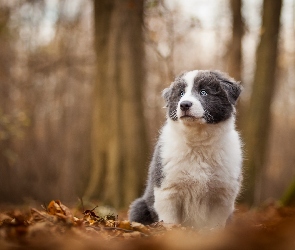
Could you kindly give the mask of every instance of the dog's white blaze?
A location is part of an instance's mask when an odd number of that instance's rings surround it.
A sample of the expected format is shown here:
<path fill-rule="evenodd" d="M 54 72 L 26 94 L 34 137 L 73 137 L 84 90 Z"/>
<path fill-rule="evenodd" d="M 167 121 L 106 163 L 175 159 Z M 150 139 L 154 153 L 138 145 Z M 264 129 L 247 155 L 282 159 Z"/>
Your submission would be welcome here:
<path fill-rule="evenodd" d="M 198 70 L 194 70 L 194 71 L 187 72 L 183 77 L 183 78 L 187 84 L 185 91 L 185 93 L 180 100 L 178 104 L 177 111 L 177 116 L 180 117 L 182 116 L 182 112 L 180 108 L 180 103 L 183 101 L 189 101 L 193 104 L 189 111 L 189 114 L 196 117 L 196 118 L 200 118 L 203 116 L 204 112 L 204 110 L 199 100 L 192 94 L 192 90 L 194 86 L 194 80 L 196 76 L 197 76 L 199 71 Z"/>
<path fill-rule="evenodd" d="M 186 92 L 184 96 L 184 97 L 186 96 L 190 96 L 191 94 L 192 89 L 194 84 L 194 80 L 195 78 L 198 74 L 198 70 L 194 70 L 194 71 L 187 72 L 183 77 L 183 78 L 186 82 L 187 83 Z"/>

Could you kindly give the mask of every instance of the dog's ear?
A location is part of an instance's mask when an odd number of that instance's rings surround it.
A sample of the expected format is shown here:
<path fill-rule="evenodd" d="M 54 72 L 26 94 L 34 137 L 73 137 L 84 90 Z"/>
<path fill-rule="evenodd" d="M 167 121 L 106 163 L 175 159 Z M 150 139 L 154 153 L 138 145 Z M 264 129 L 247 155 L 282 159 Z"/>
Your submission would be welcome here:
<path fill-rule="evenodd" d="M 230 81 L 226 80 L 228 81 L 223 81 L 221 82 L 221 86 L 226 92 L 228 96 L 229 101 L 234 105 L 235 105 L 238 98 L 242 90 L 242 88 L 240 82 Z"/>
<path fill-rule="evenodd" d="M 218 71 L 215 71 L 213 72 L 220 82 L 220 84 L 222 88 L 226 93 L 231 104 L 235 105 L 238 98 L 242 90 L 242 88 L 241 83 L 236 81 L 225 74 Z"/>
<path fill-rule="evenodd" d="M 165 102 L 165 107 L 168 107 L 169 97 L 170 97 L 171 89 L 170 87 L 166 88 L 162 91 L 162 97 L 164 98 Z"/>

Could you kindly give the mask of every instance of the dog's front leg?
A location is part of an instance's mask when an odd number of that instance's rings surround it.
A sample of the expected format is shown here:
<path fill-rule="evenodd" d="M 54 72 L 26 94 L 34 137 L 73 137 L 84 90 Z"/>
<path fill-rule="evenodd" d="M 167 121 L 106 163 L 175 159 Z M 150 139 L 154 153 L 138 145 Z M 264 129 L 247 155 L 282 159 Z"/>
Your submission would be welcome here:
<path fill-rule="evenodd" d="M 162 221 L 166 223 L 179 224 L 181 223 L 181 204 L 179 201 L 179 195 L 175 190 L 169 189 L 155 188 L 154 192 L 155 198 L 154 207 L 156 212 L 157 212 L 159 219 L 159 221 Z"/>

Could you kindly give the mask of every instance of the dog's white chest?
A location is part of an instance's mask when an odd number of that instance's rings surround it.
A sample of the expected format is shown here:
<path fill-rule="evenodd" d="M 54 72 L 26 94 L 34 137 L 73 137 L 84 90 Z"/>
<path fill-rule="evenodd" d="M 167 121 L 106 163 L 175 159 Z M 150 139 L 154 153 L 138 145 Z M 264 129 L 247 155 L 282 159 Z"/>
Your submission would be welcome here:
<path fill-rule="evenodd" d="M 170 134 L 175 131 L 167 125 L 164 129 L 161 137 L 162 143 L 161 155 L 163 168 L 163 180 L 160 188 L 154 188 L 155 202 L 154 206 L 159 216 L 159 219 L 169 223 L 180 223 L 186 225 L 193 225 L 198 228 L 203 228 L 205 224 L 210 227 L 224 226 L 226 219 L 233 210 L 234 200 L 239 190 L 239 183 L 238 178 L 240 174 L 239 164 L 241 152 L 233 152 L 233 154 L 240 154 L 235 161 L 226 148 L 229 145 L 221 145 L 221 142 L 213 143 L 210 139 L 202 141 L 201 137 L 199 143 L 190 143 L 182 138 L 181 134 Z M 237 142 L 239 145 L 239 139 L 237 135 Z M 206 138 L 206 134 L 203 134 L 204 138 Z"/>
<path fill-rule="evenodd" d="M 219 170 L 226 156 L 220 149 L 220 145 L 211 145 L 210 139 L 202 141 L 202 137 L 198 139 L 201 141 L 193 142 L 193 140 L 189 143 L 181 134 L 173 133 L 173 128 L 170 128 L 168 124 L 166 128 L 163 129 L 163 133 L 161 137 L 162 143 L 161 155 L 164 179 L 162 185 L 164 189 L 172 186 L 179 185 L 179 189 L 189 184 L 193 185 L 190 188 L 199 189 L 202 193 L 211 180 L 219 174 Z"/>
<path fill-rule="evenodd" d="M 184 149 L 178 149 L 179 155 L 176 150 L 167 149 L 171 152 L 162 152 L 163 174 L 164 177 L 162 185 L 162 189 L 175 189 L 182 194 L 187 192 L 194 196 L 200 197 L 203 193 L 207 193 L 208 185 L 212 176 L 212 166 L 214 165 L 213 160 L 210 164 L 210 159 L 212 159 L 212 156 L 204 155 L 201 151 L 193 150 L 187 147 L 182 148 Z"/>

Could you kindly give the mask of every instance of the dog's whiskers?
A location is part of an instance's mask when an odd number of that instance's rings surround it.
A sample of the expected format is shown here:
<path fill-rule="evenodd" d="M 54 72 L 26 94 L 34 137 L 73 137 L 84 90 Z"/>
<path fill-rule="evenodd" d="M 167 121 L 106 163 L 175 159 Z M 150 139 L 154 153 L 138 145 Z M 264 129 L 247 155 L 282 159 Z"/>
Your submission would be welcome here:
<path fill-rule="evenodd" d="M 178 118 L 177 114 L 177 110 L 173 110 L 169 112 L 169 115 L 172 120 L 177 120 Z"/>

